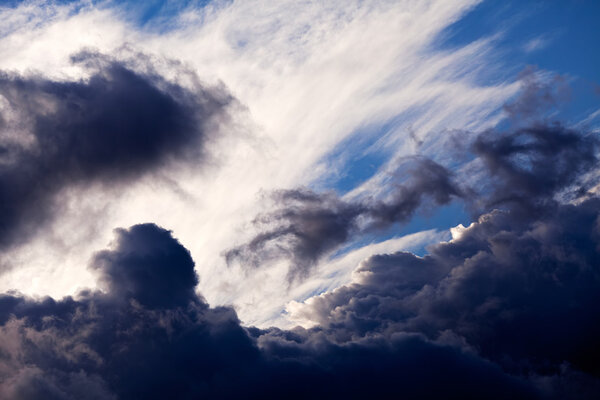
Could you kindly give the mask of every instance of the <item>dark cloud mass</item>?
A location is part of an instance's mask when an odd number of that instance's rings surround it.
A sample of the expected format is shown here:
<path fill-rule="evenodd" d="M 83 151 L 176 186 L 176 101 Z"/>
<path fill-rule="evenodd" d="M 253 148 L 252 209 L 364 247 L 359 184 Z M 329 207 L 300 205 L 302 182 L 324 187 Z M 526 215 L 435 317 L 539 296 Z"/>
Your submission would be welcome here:
<path fill-rule="evenodd" d="M 488 184 L 490 192 L 482 194 L 478 200 L 485 200 L 485 210 L 502 205 L 528 216 L 551 209 L 556 200 L 555 196 L 561 191 L 569 189 L 577 196 L 586 192 L 585 183 L 582 178 L 597 166 L 598 140 L 596 136 L 588 135 L 567 128 L 557 123 L 551 125 L 535 124 L 529 127 L 502 134 L 492 131 L 479 135 L 473 145 L 473 149 L 488 170 L 492 178 Z"/>
<path fill-rule="evenodd" d="M 151 223 L 118 231 L 114 248 L 97 254 L 93 263 L 110 289 L 106 292 L 82 292 L 78 299 L 66 298 L 58 302 L 48 298 L 37 301 L 12 294 L 0 297 L 0 397 L 15 399 L 71 399 L 258 398 L 328 398 L 342 396 L 349 398 L 377 397 L 386 398 L 432 396 L 499 398 L 508 392 L 515 398 L 528 398 L 535 394 L 534 389 L 520 378 L 507 375 L 499 367 L 456 346 L 429 339 L 421 334 L 401 333 L 387 337 L 374 328 L 371 335 L 342 340 L 329 328 L 289 331 L 248 329 L 241 327 L 234 311 L 229 308 L 211 308 L 200 298 L 190 293 L 182 297 L 181 286 L 193 286 L 196 281 L 192 263 L 186 250 L 164 230 Z M 152 290 L 162 301 L 148 304 L 145 295 Z"/>
<path fill-rule="evenodd" d="M 331 329 L 340 340 L 371 335 L 373 331 L 392 336 L 398 332 L 415 332 L 437 341 L 447 335 L 463 343 L 485 358 L 493 361 L 512 373 L 531 374 L 559 374 L 562 366 L 567 365 L 594 375 L 599 375 L 600 346 L 598 340 L 600 333 L 600 272 L 598 268 L 600 243 L 599 228 L 600 200 L 594 198 L 579 205 L 560 205 L 553 215 L 531 222 L 518 221 L 511 212 L 497 211 L 484 215 L 458 239 L 431 247 L 428 255 L 422 258 L 406 253 L 372 256 L 356 270 L 360 281 L 316 298 L 312 304 L 304 310 L 306 318 L 319 322 L 324 329 Z"/>
<path fill-rule="evenodd" d="M 492 131 L 480 135 L 472 144 L 473 165 L 482 170 L 484 186 L 476 187 L 431 161 L 418 157 L 404 179 L 392 184 L 385 197 L 346 201 L 331 193 L 316 193 L 305 189 L 275 192 L 276 209 L 257 218 L 256 224 L 265 229 L 249 243 L 229 252 L 227 257 L 255 264 L 281 257 L 292 259 L 291 279 L 306 274 L 318 260 L 357 235 L 405 221 L 423 205 L 447 203 L 454 195 L 472 204 L 479 218 L 451 241 L 431 246 L 424 258 L 403 252 L 371 256 L 359 265 L 352 283 L 315 297 L 293 310 L 294 316 L 317 323 L 313 328 L 263 329 L 242 326 L 232 307 L 211 307 L 195 291 L 198 280 L 190 253 L 167 231 L 151 223 L 118 230 L 109 249 L 95 253 L 90 267 L 98 274 L 101 291 L 88 290 L 62 300 L 28 298 L 13 292 L 0 295 L 0 399 L 326 399 L 337 398 L 360 399 L 598 399 L 600 394 L 600 201 L 591 181 L 598 167 L 598 143 L 595 136 L 556 124 L 533 123 L 504 132 Z M 3 145 L 0 181 L 4 222 L 1 239 L 4 246 L 33 219 L 30 215 L 63 187 L 91 180 L 125 182 L 173 158 L 188 156 L 187 145 L 206 139 L 197 122 L 224 106 L 207 92 L 191 93 L 151 75 L 140 75 L 118 63 L 107 62 L 85 82 L 63 83 L 6 76 L 2 78 L 2 93 L 14 109 L 27 111 L 28 119 L 18 119 L 34 139 L 31 146 L 21 143 Z M 174 123 L 155 121 L 146 110 L 159 110 Z M 132 104 L 133 120 L 124 117 L 123 104 Z M 3 118 L 4 127 L 14 125 L 8 117 Z"/>
<path fill-rule="evenodd" d="M 136 72 L 128 63 L 116 61 L 104 56 L 88 52 L 80 54 L 72 59 L 89 69 L 90 77 L 80 81 L 55 81 L 39 76 L 21 76 L 7 72 L 0 73 L 0 94 L 3 105 L 0 114 L 0 249 L 20 243 L 40 228 L 43 222 L 49 220 L 60 206 L 55 196 L 64 188 L 93 183 L 116 185 L 134 180 L 142 175 L 174 161 L 183 160 L 196 162 L 204 157 L 204 144 L 215 132 L 219 118 L 224 117 L 227 104 L 233 99 L 221 89 L 197 87 L 191 90 L 169 82 L 154 72 Z M 149 59 L 140 57 L 137 63 L 147 63 Z M 145 65 L 146 71 L 151 71 L 152 65 Z"/>
<path fill-rule="evenodd" d="M 231 307 L 212 308 L 192 291 L 197 281 L 191 256 L 168 232 L 150 223 L 117 230 L 111 249 L 96 253 L 92 265 L 104 284 L 105 292 L 84 291 L 76 298 L 34 300 L 10 293 L 0 297 L 0 397 L 13 399 L 322 398 L 593 398 L 599 393 L 600 275 L 598 268 L 600 249 L 600 199 L 593 198 L 576 205 L 560 205 L 554 214 L 535 221 L 522 221 L 509 211 L 496 211 L 485 215 L 456 240 L 431 247 L 430 254 L 422 258 L 406 253 L 373 256 L 360 265 L 355 283 L 318 297 L 301 311 L 304 317 L 320 323 L 316 328 L 291 330 L 243 328 Z"/>
<path fill-rule="evenodd" d="M 406 182 L 393 184 L 391 192 L 384 201 L 371 198 L 354 201 L 344 201 L 334 193 L 317 193 L 308 189 L 282 190 L 274 192 L 271 196 L 278 208 L 256 218 L 254 223 L 265 230 L 257 235 L 249 242 L 226 252 L 225 256 L 229 264 L 234 260 L 241 260 L 243 264 L 256 267 L 273 259 L 288 258 L 293 261 L 288 275 L 289 281 L 307 276 L 311 268 L 321 257 L 334 250 L 358 234 L 388 227 L 395 223 L 407 221 L 425 201 L 438 205 L 446 204 L 455 196 L 460 196 L 460 191 L 452 181 L 450 172 L 440 165 L 428 159 L 415 157 L 410 159 L 413 165 L 404 171 L 403 177 L 409 176 Z"/>

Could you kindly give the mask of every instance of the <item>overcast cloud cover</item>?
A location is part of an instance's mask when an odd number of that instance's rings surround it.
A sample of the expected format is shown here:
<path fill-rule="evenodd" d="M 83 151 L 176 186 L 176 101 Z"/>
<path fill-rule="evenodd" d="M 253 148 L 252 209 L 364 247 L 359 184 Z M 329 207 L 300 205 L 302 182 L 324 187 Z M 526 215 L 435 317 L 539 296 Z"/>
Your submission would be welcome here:
<path fill-rule="evenodd" d="M 600 9 L 594 1 L 572 1 L 553 6 L 543 2 L 439 1 L 156 1 L 144 3 L 129 1 L 12 1 L 0 7 L 0 399 L 390 398 L 593 399 L 600 397 L 600 147 L 600 63 L 594 47 Z"/>

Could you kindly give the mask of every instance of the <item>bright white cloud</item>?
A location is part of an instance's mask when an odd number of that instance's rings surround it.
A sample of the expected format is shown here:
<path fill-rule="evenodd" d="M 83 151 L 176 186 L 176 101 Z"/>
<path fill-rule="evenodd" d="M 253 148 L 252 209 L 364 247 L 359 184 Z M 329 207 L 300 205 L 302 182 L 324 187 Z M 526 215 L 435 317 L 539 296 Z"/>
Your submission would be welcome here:
<path fill-rule="evenodd" d="M 236 133 L 214 144 L 215 166 L 202 170 L 165 171 L 163 179 L 144 179 L 116 196 L 95 188 L 72 190 L 61 195 L 67 205 L 62 216 L 45 235 L 3 256 L 2 262 L 19 267 L 4 275 L 0 289 L 16 288 L 25 292 L 60 296 L 94 284 L 94 278 L 84 267 L 94 251 L 106 247 L 113 228 L 151 221 L 170 229 L 193 254 L 201 280 L 199 290 L 211 304 L 234 304 L 245 323 L 285 323 L 276 317 L 290 300 L 302 300 L 316 291 L 328 290 L 349 280 L 348 269 L 371 252 L 407 249 L 412 239 L 398 239 L 360 249 L 340 260 L 327 261 L 317 269 L 317 275 L 300 286 L 289 289 L 285 280 L 286 264 L 250 272 L 225 265 L 222 252 L 248 238 L 254 230 L 248 222 L 261 208 L 260 191 L 306 185 L 331 177 L 349 152 L 385 151 L 392 159 L 380 172 L 353 193 L 376 192 L 399 158 L 415 151 L 408 141 L 410 131 L 425 141 L 423 151 L 428 154 L 443 146 L 447 130 L 458 128 L 477 129 L 498 121 L 498 109 L 517 89 L 511 83 L 483 86 L 477 78 L 494 72 L 490 61 L 494 40 L 482 40 L 458 49 L 436 50 L 435 39 L 444 29 L 461 17 L 477 1 L 254 1 L 215 2 L 203 9 L 188 8 L 168 24 L 167 32 L 136 28 L 119 9 L 97 8 L 90 5 L 50 6 L 40 2 L 27 3 L 14 10 L 0 9 L 0 68 L 29 73 L 35 70 L 59 80 L 82 77 L 82 70 L 69 64 L 69 56 L 85 47 L 122 57 L 134 51 L 180 61 L 211 86 L 223 82 L 246 108 L 235 113 L 238 119 L 229 127 Z M 367 126 L 380 126 L 394 120 L 389 131 L 366 130 L 376 144 L 367 149 L 349 147 L 338 160 L 327 157 L 341 142 Z M 175 80 L 180 78 L 166 61 L 156 67 Z M 438 240 L 429 233 L 418 236 L 419 240 Z"/>

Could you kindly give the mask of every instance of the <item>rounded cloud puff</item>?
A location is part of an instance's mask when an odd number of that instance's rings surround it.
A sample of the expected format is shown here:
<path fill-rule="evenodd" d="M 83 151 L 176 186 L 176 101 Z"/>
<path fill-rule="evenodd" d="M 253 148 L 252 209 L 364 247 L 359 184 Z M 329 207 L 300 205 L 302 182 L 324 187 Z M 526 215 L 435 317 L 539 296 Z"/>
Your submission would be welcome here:
<path fill-rule="evenodd" d="M 171 308 L 185 305 L 197 299 L 194 289 L 198 281 L 194 268 L 194 263 L 188 250 L 172 237 L 170 232 L 153 224 L 139 224 L 127 229 L 116 229 L 117 238 L 112 250 L 105 250 L 97 253 L 93 262 L 94 267 L 101 271 L 101 280 L 106 286 L 110 295 L 120 299 L 132 299 L 149 308 Z"/>

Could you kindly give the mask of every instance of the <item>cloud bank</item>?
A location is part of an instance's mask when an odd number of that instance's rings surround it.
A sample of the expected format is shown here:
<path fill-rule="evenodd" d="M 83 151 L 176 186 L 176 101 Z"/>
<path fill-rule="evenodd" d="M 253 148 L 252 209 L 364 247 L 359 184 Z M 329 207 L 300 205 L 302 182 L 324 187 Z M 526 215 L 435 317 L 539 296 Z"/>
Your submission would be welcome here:
<path fill-rule="evenodd" d="M 97 253 L 92 265 L 104 284 L 105 292 L 83 292 L 76 298 L 34 300 L 11 293 L 0 298 L 2 331 L 1 392 L 7 398 L 130 398 L 195 398 L 203 396 L 222 398 L 339 397 L 359 398 L 364 396 L 421 398 L 425 397 L 476 398 L 593 398 L 599 388 L 597 337 L 600 333 L 597 262 L 600 251 L 599 200 L 594 198 L 577 205 L 563 205 L 541 220 L 523 221 L 509 211 L 487 213 L 453 241 L 434 246 L 424 258 L 403 252 L 369 257 L 355 272 L 355 283 L 312 299 L 295 313 L 320 324 L 315 328 L 290 330 L 242 328 L 234 310 L 226 307 L 212 308 L 192 291 L 197 282 L 190 254 L 166 231 L 150 223 L 117 230 L 113 248 Z"/>

